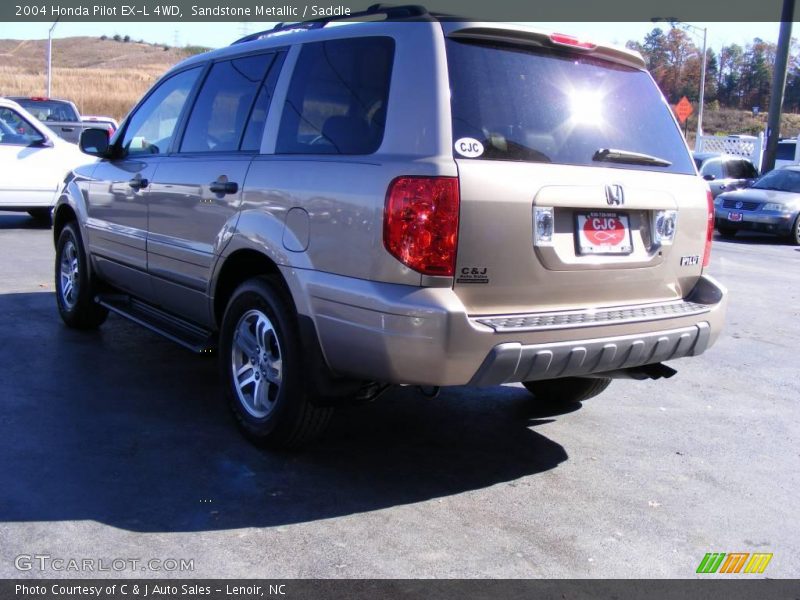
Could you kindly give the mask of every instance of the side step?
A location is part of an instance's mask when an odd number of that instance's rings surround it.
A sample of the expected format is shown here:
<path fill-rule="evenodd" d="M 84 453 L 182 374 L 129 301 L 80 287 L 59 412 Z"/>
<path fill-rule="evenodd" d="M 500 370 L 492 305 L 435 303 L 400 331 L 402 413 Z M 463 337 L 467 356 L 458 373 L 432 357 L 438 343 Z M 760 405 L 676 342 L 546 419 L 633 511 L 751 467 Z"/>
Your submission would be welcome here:
<path fill-rule="evenodd" d="M 126 295 L 112 294 L 97 295 L 94 301 L 115 313 L 149 329 L 197 353 L 212 353 L 216 348 L 216 337 L 209 331 L 173 315 Z"/>

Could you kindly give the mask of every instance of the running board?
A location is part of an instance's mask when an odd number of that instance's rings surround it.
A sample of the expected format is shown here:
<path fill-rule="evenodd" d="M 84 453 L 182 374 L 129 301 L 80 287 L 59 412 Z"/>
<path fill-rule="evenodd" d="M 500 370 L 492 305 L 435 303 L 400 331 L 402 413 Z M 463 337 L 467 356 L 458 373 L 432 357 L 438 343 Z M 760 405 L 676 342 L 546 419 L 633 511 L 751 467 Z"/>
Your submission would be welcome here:
<path fill-rule="evenodd" d="M 216 340 L 214 335 L 209 331 L 159 309 L 126 295 L 110 294 L 97 295 L 95 301 L 111 311 L 175 342 L 194 352 L 206 354 L 213 352 L 216 348 Z"/>

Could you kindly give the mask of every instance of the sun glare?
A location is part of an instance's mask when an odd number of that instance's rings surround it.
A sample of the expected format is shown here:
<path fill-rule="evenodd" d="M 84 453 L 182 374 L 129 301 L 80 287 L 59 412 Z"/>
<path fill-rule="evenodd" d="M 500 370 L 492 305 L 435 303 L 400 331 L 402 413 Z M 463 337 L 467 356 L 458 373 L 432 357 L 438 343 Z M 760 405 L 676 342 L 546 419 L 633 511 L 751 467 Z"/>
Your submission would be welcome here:
<path fill-rule="evenodd" d="M 603 109 L 603 94 L 595 90 L 576 90 L 569 93 L 570 117 L 572 126 L 580 125 L 589 126 L 600 128 L 604 124 Z"/>

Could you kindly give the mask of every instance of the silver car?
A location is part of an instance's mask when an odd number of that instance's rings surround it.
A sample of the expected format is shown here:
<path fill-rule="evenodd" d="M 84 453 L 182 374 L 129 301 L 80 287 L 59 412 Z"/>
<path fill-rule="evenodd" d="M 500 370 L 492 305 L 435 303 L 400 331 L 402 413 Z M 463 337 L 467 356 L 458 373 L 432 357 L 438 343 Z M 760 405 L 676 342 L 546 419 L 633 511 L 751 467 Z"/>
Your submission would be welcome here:
<path fill-rule="evenodd" d="M 791 166 L 770 171 L 755 182 L 750 188 L 722 194 L 715 199 L 715 220 L 716 228 L 723 237 L 732 238 L 740 231 L 756 231 L 773 234 L 788 238 L 793 244 L 800 245 L 800 167 Z"/>
<path fill-rule="evenodd" d="M 210 53 L 189 58 L 169 71 L 132 111 L 110 142 L 102 130 L 83 134 L 81 146 L 101 157 L 99 164 L 76 170 L 63 188 L 55 212 L 56 296 L 61 317 L 72 328 L 96 328 L 110 309 L 199 352 L 217 350 L 232 413 L 248 437 L 271 446 L 297 445 L 321 432 L 337 403 L 374 398 L 390 385 L 443 386 L 523 383 L 538 401 L 575 402 L 601 393 L 614 378 L 663 378 L 676 373 L 662 361 L 699 355 L 713 344 L 722 329 L 727 292 L 708 273 L 714 212 L 708 186 L 698 175 L 676 121 L 638 53 L 521 26 L 440 19 L 421 8 L 376 5 L 364 14 L 384 13 L 386 20 L 327 27 L 328 20 L 280 26 Z"/>

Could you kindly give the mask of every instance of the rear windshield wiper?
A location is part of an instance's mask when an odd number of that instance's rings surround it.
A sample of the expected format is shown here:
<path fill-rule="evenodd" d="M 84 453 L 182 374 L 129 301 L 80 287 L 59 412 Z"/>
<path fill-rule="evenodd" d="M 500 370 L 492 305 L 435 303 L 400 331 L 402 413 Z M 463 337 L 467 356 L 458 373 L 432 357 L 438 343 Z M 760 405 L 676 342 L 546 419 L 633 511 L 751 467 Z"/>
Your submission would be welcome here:
<path fill-rule="evenodd" d="M 666 167 L 671 166 L 671 162 L 655 156 L 618 149 L 601 148 L 596 151 L 592 158 L 593 161 L 643 165 Z"/>

